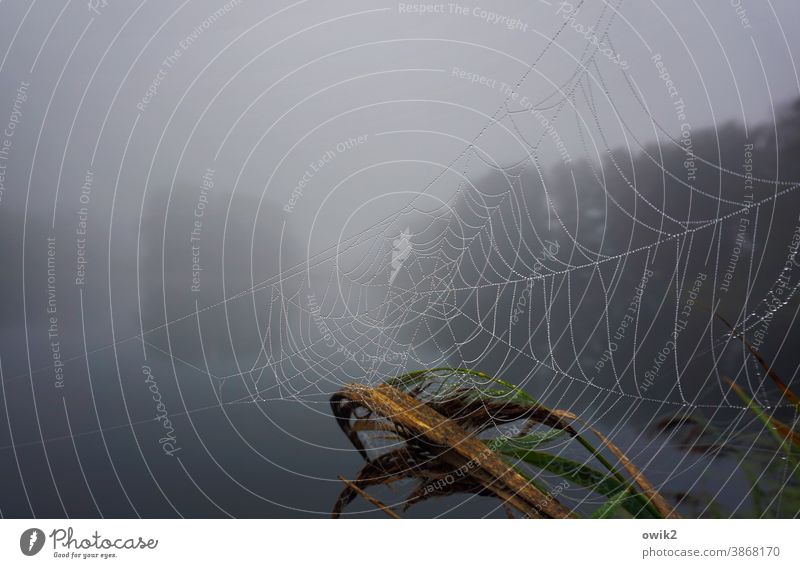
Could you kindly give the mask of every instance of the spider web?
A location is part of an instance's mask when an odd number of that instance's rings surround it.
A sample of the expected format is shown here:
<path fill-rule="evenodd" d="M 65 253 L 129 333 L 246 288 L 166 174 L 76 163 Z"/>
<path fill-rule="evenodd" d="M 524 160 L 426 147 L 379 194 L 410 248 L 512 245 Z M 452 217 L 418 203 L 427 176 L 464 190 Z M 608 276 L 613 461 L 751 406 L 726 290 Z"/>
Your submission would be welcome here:
<path fill-rule="evenodd" d="M 718 359 L 726 346 L 771 318 L 794 299 L 799 282 L 793 277 L 779 304 L 771 303 L 778 281 L 756 300 L 748 298 L 747 313 L 738 314 L 734 333 L 721 332 L 708 324 L 704 344 L 673 349 L 658 370 L 676 377 L 671 388 L 661 396 L 646 393 L 634 363 L 653 326 L 639 330 L 640 321 L 651 322 L 668 298 L 643 290 L 635 303 L 636 337 L 625 353 L 614 354 L 601 374 L 583 364 L 589 343 L 576 344 L 574 317 L 553 329 L 550 315 L 565 308 L 571 313 L 585 309 L 590 286 L 601 286 L 601 302 L 592 308 L 597 315 L 594 328 L 610 339 L 620 319 L 613 313 L 632 300 L 620 291 L 630 281 L 640 283 L 657 256 L 674 250 L 671 291 L 676 314 L 667 335 L 679 334 L 680 297 L 691 287 L 690 259 L 701 241 L 707 265 L 710 251 L 723 243 L 722 226 L 759 212 L 793 196 L 797 183 L 755 178 L 755 182 L 776 190 L 751 203 L 714 194 L 685 180 L 684 174 L 670 170 L 628 127 L 637 151 L 691 196 L 712 201 L 718 215 L 681 218 L 638 188 L 636 173 L 623 165 L 624 158 L 606 140 L 597 109 L 597 93 L 602 93 L 624 126 L 625 119 L 606 92 L 606 80 L 588 44 L 570 81 L 533 107 L 520 108 L 508 98 L 471 145 L 446 168 L 461 180 L 449 200 L 430 209 L 419 206 L 427 188 L 405 208 L 363 232 L 338 242 L 332 255 L 315 258 L 277 282 L 254 285 L 252 292 L 270 290 L 264 309 L 268 316 L 297 310 L 303 315 L 295 334 L 289 321 L 263 329 L 261 350 L 248 370 L 219 378 L 224 383 L 237 377 L 245 380 L 249 393 L 234 402 L 263 400 L 266 395 L 314 402 L 347 382 L 377 383 L 411 369 L 443 366 L 479 367 L 486 352 L 504 351 L 500 372 L 522 362 L 529 370 L 513 378 L 523 386 L 537 374 L 549 373 L 553 390 L 570 383 L 624 399 L 677 407 L 746 409 L 742 402 L 722 395 L 722 402 L 707 402 L 708 392 L 722 393 L 721 376 L 708 376 L 687 396 L 682 378 L 695 355 L 713 352 Z M 581 238 L 563 218 L 565 211 L 553 202 L 545 168 L 536 160 L 541 147 L 552 141 L 550 125 L 566 128 L 573 117 L 584 161 L 610 209 L 633 226 L 628 248 L 604 251 L 604 233 L 595 240 Z M 510 166 L 500 166 L 478 142 L 492 128 L 511 132 L 526 146 L 527 156 Z M 680 150 L 720 174 L 742 181 L 744 174 L 689 152 L 648 112 L 666 147 Z M 756 400 L 770 408 L 778 403 L 763 390 L 764 373 L 744 365 L 740 368 L 757 393 Z M 566 212 L 587 221 L 605 215 L 596 205 Z M 607 177 L 618 176 L 630 192 L 626 197 L 608 192 Z M 608 19 L 603 12 L 596 22 L 605 38 L 619 6 Z M 289 331 L 277 350 L 269 347 L 276 329 Z M 648 111 L 635 84 L 623 73 L 633 97 Z M 487 170 L 497 173 L 490 188 L 480 176 Z M 540 128 L 521 124 L 521 118 L 535 115 Z M 570 353 L 563 357 L 553 345 L 571 343 Z M 656 312 L 641 310 L 649 300 L 661 302 Z M 480 334 L 484 344 L 478 354 L 472 344 Z M 606 161 L 597 164 L 592 158 L 601 152 Z M 711 321 L 714 310 L 708 305 L 704 316 Z M 536 61 L 517 84 L 524 84 Z M 650 237 L 635 239 L 633 229 Z M 719 274 L 709 271 L 716 288 Z"/>

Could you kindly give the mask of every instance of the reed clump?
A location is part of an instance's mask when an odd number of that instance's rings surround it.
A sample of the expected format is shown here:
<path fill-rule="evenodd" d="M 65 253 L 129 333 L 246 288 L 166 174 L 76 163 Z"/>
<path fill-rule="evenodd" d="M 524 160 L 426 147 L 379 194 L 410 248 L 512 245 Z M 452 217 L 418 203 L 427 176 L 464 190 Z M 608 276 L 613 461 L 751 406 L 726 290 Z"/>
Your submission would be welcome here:
<path fill-rule="evenodd" d="M 673 518 L 679 515 L 625 454 L 610 439 L 569 411 L 548 408 L 509 383 L 469 369 L 441 368 L 410 372 L 373 387 L 357 384 L 346 385 L 329 400 L 337 423 L 366 462 L 353 481 L 342 478 L 345 485 L 331 512 L 337 518 L 359 495 L 394 518 L 421 501 L 457 494 L 474 494 L 499 499 L 509 516 L 533 518 L 572 518 L 586 516 L 601 518 L 621 515 L 640 518 Z M 600 504 L 588 513 L 563 503 L 563 487 L 579 487 Z M 367 491 L 378 486 L 392 487 L 411 480 L 411 488 L 399 504 L 386 505 Z M 581 450 L 582 460 L 563 455 L 567 447 Z"/>

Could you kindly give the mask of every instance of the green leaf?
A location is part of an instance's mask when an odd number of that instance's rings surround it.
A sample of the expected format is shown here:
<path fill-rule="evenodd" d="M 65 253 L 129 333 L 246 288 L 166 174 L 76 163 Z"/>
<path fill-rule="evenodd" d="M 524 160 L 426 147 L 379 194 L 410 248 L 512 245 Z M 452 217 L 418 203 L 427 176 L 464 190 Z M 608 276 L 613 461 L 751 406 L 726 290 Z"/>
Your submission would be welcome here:
<path fill-rule="evenodd" d="M 567 480 L 605 496 L 610 497 L 625 491 L 631 498 L 624 501 L 621 505 L 635 517 L 660 518 L 653 510 L 648 499 L 643 495 L 633 490 L 629 485 L 611 477 L 606 473 L 572 460 L 546 453 L 518 448 L 506 438 L 500 438 L 489 441 L 490 448 L 503 455 L 521 460 L 539 469 L 547 471 Z"/>
<path fill-rule="evenodd" d="M 781 448 L 786 454 L 788 459 L 792 464 L 796 470 L 800 466 L 792 450 L 792 444 L 789 436 L 785 436 L 779 432 L 775 425 L 773 417 L 769 415 L 752 399 L 747 395 L 743 389 L 730 379 L 726 379 L 739 398 L 743 400 L 747 406 L 759 419 L 776 440 Z"/>
<path fill-rule="evenodd" d="M 426 383 L 433 383 L 441 381 L 437 389 L 432 395 L 436 397 L 443 397 L 461 387 L 469 386 L 473 391 L 461 394 L 477 399 L 502 400 L 531 406 L 540 404 L 529 395 L 514 385 L 481 372 L 463 368 L 441 367 L 431 369 L 413 371 L 386 381 L 386 384 L 407 392 L 413 388 Z M 480 389 L 476 387 L 474 379 L 468 382 L 466 377 L 476 377 L 482 379 L 487 385 L 492 384 L 493 388 Z"/>
<path fill-rule="evenodd" d="M 525 450 L 530 451 L 547 442 L 566 435 L 565 431 L 554 429 L 549 429 L 539 432 L 532 432 L 522 436 L 510 437 L 503 437 L 487 440 L 487 444 L 493 451 L 500 451 L 503 447 L 508 449 L 514 447 L 520 450 Z"/>
<path fill-rule="evenodd" d="M 592 518 L 599 519 L 603 519 L 611 517 L 618 508 L 624 505 L 625 501 L 629 499 L 631 496 L 627 490 L 623 490 L 613 495 L 593 513 Z"/>

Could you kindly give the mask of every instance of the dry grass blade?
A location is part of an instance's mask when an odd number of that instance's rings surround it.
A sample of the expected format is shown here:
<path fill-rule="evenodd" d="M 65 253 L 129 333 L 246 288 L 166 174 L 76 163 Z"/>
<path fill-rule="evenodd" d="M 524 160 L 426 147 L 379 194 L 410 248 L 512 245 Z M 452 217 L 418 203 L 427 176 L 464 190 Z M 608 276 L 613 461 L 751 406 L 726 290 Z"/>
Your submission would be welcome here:
<path fill-rule="evenodd" d="M 548 408 L 514 385 L 473 370 L 457 368 L 437 368 L 407 373 L 374 387 L 355 384 L 345 386 L 331 397 L 331 407 L 339 425 L 366 462 L 356 478 L 345 487 L 334 506 L 333 515 L 337 516 L 365 489 L 408 479 L 415 481 L 402 506 L 402 510 L 427 499 L 463 493 L 501 498 L 504 507 L 531 518 L 561 518 L 578 516 L 565 507 L 548 488 L 548 476 L 555 476 L 610 499 L 600 514 L 609 516 L 620 507 L 636 518 L 669 518 L 678 516 L 653 486 L 616 445 L 594 428 L 588 427 L 624 467 L 632 480 L 612 464 L 613 459 L 591 444 L 573 425 L 586 424 L 571 412 Z M 605 471 L 538 448 L 551 443 L 568 444 L 571 439 L 601 464 Z"/>
<path fill-rule="evenodd" d="M 765 370 L 768 376 L 778 388 L 787 400 L 793 404 L 800 411 L 800 399 L 777 374 L 772 367 L 742 335 L 742 341 L 749 351 L 757 360 Z M 715 315 L 733 332 L 734 330 L 731 324 L 725 318 L 718 314 Z"/>
<path fill-rule="evenodd" d="M 749 342 L 745 341 L 745 344 L 750 352 L 758 361 L 765 370 L 770 378 L 787 400 L 800 410 L 800 398 L 795 394 L 788 387 L 777 374 L 774 370 Z"/>
<path fill-rule="evenodd" d="M 623 451 L 597 429 L 587 424 L 571 412 L 558 410 L 554 410 L 553 412 L 563 419 L 569 419 L 584 424 L 590 429 L 619 461 L 632 478 L 635 484 L 641 489 L 644 494 L 663 517 L 668 518 L 680 518 L 680 515 L 668 504 L 666 500 L 647 479 L 644 475 L 630 460 Z"/>
<path fill-rule="evenodd" d="M 366 500 L 379 508 L 389 516 L 396 519 L 400 519 L 401 517 L 383 503 L 366 492 L 355 484 L 341 476 L 337 477 L 349 487 L 360 495 Z"/>
<path fill-rule="evenodd" d="M 680 516 L 667 502 L 646 478 L 642 472 L 638 469 L 622 451 L 605 436 L 593 427 L 589 427 L 592 431 L 606 446 L 622 464 L 625 469 L 631 476 L 635 484 L 639 486 L 644 494 L 665 518 L 680 518 Z"/>
<path fill-rule="evenodd" d="M 478 482 L 485 491 L 502 499 L 509 505 L 529 517 L 566 518 L 571 513 L 555 499 L 544 494 L 479 440 L 475 438 L 455 421 L 444 416 L 430 406 L 391 386 L 384 384 L 371 388 L 361 385 L 347 385 L 331 400 L 340 425 L 351 440 L 359 436 L 351 431 L 342 411 L 351 412 L 355 406 L 362 406 L 381 418 L 389 420 L 397 431 L 403 435 L 411 446 L 435 456 L 438 461 L 465 472 L 466 477 Z M 366 456 L 366 450 L 359 440 L 352 443 Z"/>
<path fill-rule="evenodd" d="M 490 401 L 479 399 L 469 399 L 467 389 L 460 389 L 452 394 L 448 399 L 442 401 L 434 400 L 426 402 L 429 406 L 442 415 L 456 422 L 463 428 L 470 431 L 480 431 L 503 422 L 512 422 L 518 420 L 528 420 L 530 424 L 537 423 L 575 435 L 575 431 L 570 425 L 559 413 L 540 405 L 526 405 L 502 400 Z"/>
<path fill-rule="evenodd" d="M 783 445 L 787 440 L 800 447 L 800 435 L 784 423 L 776 418 L 771 414 L 767 414 L 764 410 L 759 407 L 757 403 L 746 394 L 744 390 L 731 379 L 726 376 L 724 379 L 736 393 L 758 417 L 764 424 L 768 428 L 776 434 L 776 439 Z"/>
<path fill-rule="evenodd" d="M 396 481 L 415 476 L 418 470 L 414 465 L 412 455 L 404 448 L 381 455 L 374 459 L 368 460 L 354 481 L 350 482 L 340 494 L 332 511 L 332 517 L 337 518 L 348 504 L 354 500 L 359 493 L 354 488 L 366 489 L 371 486 L 391 484 Z"/>

